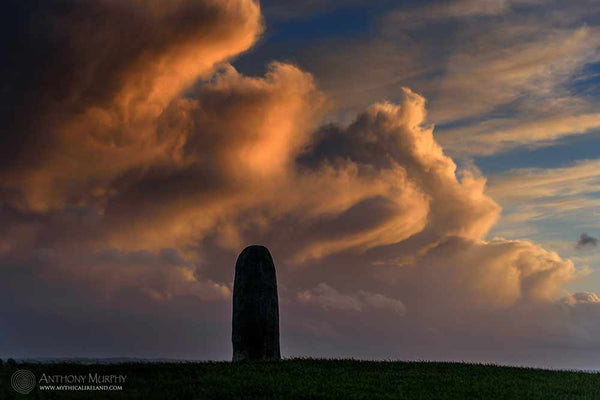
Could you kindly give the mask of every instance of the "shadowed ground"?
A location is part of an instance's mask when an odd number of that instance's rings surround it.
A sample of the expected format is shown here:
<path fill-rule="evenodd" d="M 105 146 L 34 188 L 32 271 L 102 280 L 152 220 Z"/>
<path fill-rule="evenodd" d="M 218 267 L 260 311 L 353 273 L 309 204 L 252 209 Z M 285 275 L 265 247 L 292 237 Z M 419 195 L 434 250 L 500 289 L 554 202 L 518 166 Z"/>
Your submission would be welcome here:
<path fill-rule="evenodd" d="M 229 363 L 225 362 L 179 363 L 148 363 L 101 365 L 58 364 L 46 365 L 24 364 L 0 367 L 0 398 L 74 399 L 105 398 L 128 399 L 321 399 L 546 399 L 600 399 L 600 373 L 557 371 L 452 363 L 404 362 L 371 362 L 347 360 L 326 360 L 296 359 L 296 360 Z M 41 392 L 38 388 L 27 396 L 18 396 L 10 389 L 10 376 L 17 369 L 29 369 L 39 377 L 42 372 L 49 374 L 126 374 L 128 378 L 122 392 Z"/>

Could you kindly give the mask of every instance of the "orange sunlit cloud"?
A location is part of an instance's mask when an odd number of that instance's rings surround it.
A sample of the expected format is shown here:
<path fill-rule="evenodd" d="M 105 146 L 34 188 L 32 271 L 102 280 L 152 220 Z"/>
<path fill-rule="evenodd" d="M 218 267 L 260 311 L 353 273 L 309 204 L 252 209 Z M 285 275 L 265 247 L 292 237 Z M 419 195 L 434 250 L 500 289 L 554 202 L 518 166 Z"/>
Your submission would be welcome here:
<path fill-rule="evenodd" d="M 25 85 L 30 92 L 44 92 L 35 102 L 15 106 L 15 135 L 4 142 L 16 150 L 0 171 L 3 226 L 0 230 L 0 262 L 15 287 L 34 287 L 38 293 L 28 306 L 37 311 L 47 309 L 78 321 L 83 318 L 72 304 L 85 303 L 93 310 L 141 315 L 152 320 L 154 307 L 168 315 L 172 307 L 200 324 L 213 338 L 223 334 L 223 311 L 230 301 L 233 260 L 245 245 L 259 242 L 268 245 L 276 258 L 284 313 L 298 317 L 283 321 L 284 327 L 298 336 L 343 338 L 351 321 L 356 325 L 356 343 L 412 346 L 422 350 L 426 344 L 467 346 L 469 333 L 485 338 L 524 338 L 514 346 L 541 339 L 546 333 L 560 345 L 570 342 L 589 311 L 577 307 L 597 301 L 594 293 L 566 293 L 566 285 L 586 272 L 571 261 L 530 241 L 486 237 L 502 214 L 494 197 L 519 196 L 509 191 L 517 184 L 509 179 L 498 182 L 490 195 L 485 177 L 475 168 L 460 168 L 437 141 L 427 115 L 426 97 L 403 87 L 396 102 L 380 100 L 355 114 L 347 125 L 324 123 L 329 100 L 312 74 L 291 63 L 273 62 L 263 76 L 249 78 L 227 63 L 253 46 L 264 30 L 260 6 L 252 0 L 71 1 L 74 13 L 47 13 L 67 69 L 59 61 L 49 66 L 38 88 Z M 518 63 L 530 64 L 528 57 L 474 65 L 482 76 L 494 71 L 505 82 L 529 81 L 532 74 L 527 68 L 512 69 Z M 553 57 L 574 51 L 586 29 L 567 37 L 550 55 L 537 48 L 526 54 Z M 490 151 L 517 134 L 509 131 L 487 136 Z M 453 76 L 442 85 L 472 90 L 460 81 L 469 77 Z M 523 191 L 550 190 L 547 185 L 537 188 L 524 178 L 517 180 Z M 479 16 L 504 12 L 504 7 L 472 11 Z M 55 290 L 65 289 L 71 302 L 62 302 Z M 541 129 L 536 138 L 560 136 Z M 452 10 L 462 16 L 473 13 L 460 7 Z M 593 126 L 595 114 L 580 123 Z M 578 121 L 563 119 L 564 124 L 577 125 Z M 106 23 L 95 24 L 99 14 Z"/>

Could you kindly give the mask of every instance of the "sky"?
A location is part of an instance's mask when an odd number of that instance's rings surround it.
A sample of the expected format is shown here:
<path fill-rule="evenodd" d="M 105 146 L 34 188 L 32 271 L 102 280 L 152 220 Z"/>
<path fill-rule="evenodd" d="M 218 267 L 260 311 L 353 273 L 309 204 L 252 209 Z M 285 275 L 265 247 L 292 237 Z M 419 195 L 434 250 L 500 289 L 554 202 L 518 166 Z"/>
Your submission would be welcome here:
<path fill-rule="evenodd" d="M 234 266 L 237 256 L 248 244 L 268 246 L 276 264 L 280 298 L 281 346 L 283 357 L 350 357 L 368 359 L 451 360 L 562 368 L 599 369 L 600 349 L 600 5 L 597 1 L 505 0 L 400 1 L 328 0 L 10 0 L 3 2 L 0 42 L 5 56 L 1 68 L 0 213 L 0 356 L 22 358 L 65 357 L 128 357 L 226 360 L 231 358 L 231 315 Z"/>

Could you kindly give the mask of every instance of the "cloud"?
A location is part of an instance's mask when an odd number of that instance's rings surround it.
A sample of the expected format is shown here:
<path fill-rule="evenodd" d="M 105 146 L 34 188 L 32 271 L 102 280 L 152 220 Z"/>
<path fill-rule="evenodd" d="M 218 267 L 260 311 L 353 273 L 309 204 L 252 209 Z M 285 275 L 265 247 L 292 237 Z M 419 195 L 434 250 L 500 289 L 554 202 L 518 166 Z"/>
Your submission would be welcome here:
<path fill-rule="evenodd" d="M 505 215 L 500 224 L 505 225 L 510 223 L 519 224 L 524 221 L 550 221 L 558 217 L 568 218 L 581 224 L 589 223 L 589 216 L 594 214 L 596 209 L 600 203 L 596 195 L 600 190 L 598 183 L 598 160 L 583 160 L 563 167 L 555 168 L 527 168 L 510 170 L 506 172 L 489 176 L 489 188 L 488 193 L 504 207 Z"/>
<path fill-rule="evenodd" d="M 298 294 L 298 301 L 305 303 L 315 303 L 320 305 L 326 309 L 330 308 L 339 310 L 352 311 L 362 311 L 363 306 L 361 301 L 351 296 L 340 294 L 338 291 L 324 283 L 320 283 L 317 287 L 309 291 L 305 291 Z"/>
<path fill-rule="evenodd" d="M 578 265 L 593 268 L 598 262 L 594 253 L 577 251 L 576 243 L 563 239 L 567 236 L 578 236 L 583 232 L 598 228 L 594 222 L 600 202 L 597 195 L 600 189 L 598 184 L 597 160 L 583 160 L 557 168 L 526 168 L 510 170 L 504 173 L 490 175 L 488 193 L 503 206 L 503 216 L 490 232 L 490 237 L 497 236 L 528 238 L 534 236 L 547 247 L 557 251 L 564 256 L 572 258 Z"/>
<path fill-rule="evenodd" d="M 386 310 L 402 315 L 406 314 L 406 309 L 403 303 L 399 300 L 390 298 L 380 294 L 361 291 L 352 296 L 340 294 L 337 290 L 324 283 L 320 283 L 313 289 L 301 292 L 297 296 L 299 302 L 317 304 L 326 309 L 332 309 L 346 311 L 355 311 L 359 312 L 367 308 Z"/>
<path fill-rule="evenodd" d="M 270 248 L 278 268 L 283 338 L 287 355 L 502 360 L 507 343 L 513 351 L 539 349 L 542 358 L 574 343 L 596 346 L 599 327 L 586 321 L 598 311 L 577 300 L 562 300 L 565 285 L 583 274 L 572 261 L 527 240 L 485 239 L 502 210 L 486 190 L 486 179 L 476 170 L 460 170 L 437 141 L 427 118 L 425 98 L 409 89 L 399 90 L 396 102 L 378 101 L 357 112 L 348 124 L 322 124 L 326 102 L 312 75 L 293 65 L 273 62 L 263 77 L 246 77 L 224 62 L 249 48 L 261 32 L 260 9 L 253 1 L 197 2 L 181 0 L 165 2 L 92 2 L 37 3 L 33 16 L 15 4 L 25 21 L 48 21 L 54 27 L 32 24 L 49 38 L 24 52 L 26 60 L 11 59 L 10 99 L 21 89 L 34 101 L 8 105 L 15 115 L 6 129 L 11 158 L 0 166 L 0 270 L 2 353 L 23 356 L 69 356 L 86 349 L 90 356 L 111 354 L 229 359 L 230 299 L 235 257 L 247 243 L 264 243 Z M 57 47 L 49 65 L 32 62 Z M 57 341 L 38 337 L 40 327 Z M 107 24 L 96 28 L 98 15 Z M 26 66 L 18 79 L 17 65 Z"/>
<path fill-rule="evenodd" d="M 460 154 L 469 154 L 475 156 L 487 156 L 525 147 L 533 148 L 547 146 L 558 140 L 569 136 L 589 133 L 600 128 L 600 114 L 584 114 L 578 115 L 545 116 L 535 121 L 521 120 L 510 122 L 503 120 L 490 120 L 471 126 L 447 130 L 440 139 L 442 143 L 453 151 Z"/>
<path fill-rule="evenodd" d="M 515 169 L 491 176 L 489 192 L 495 198 L 501 200 L 532 200 L 545 197 L 570 196 L 579 196 L 600 191 L 600 185 L 598 184 L 600 160 L 582 160 L 566 166 L 557 168 L 531 168 Z"/>
<path fill-rule="evenodd" d="M 131 249 L 189 243 L 215 233 L 221 244 L 236 249 L 251 238 L 245 236 L 256 224 L 267 226 L 282 218 L 292 218 L 298 226 L 292 239 L 294 259 L 300 262 L 350 249 L 363 251 L 378 246 L 397 243 L 421 231 L 428 225 L 447 234 L 477 238 L 493 224 L 500 209 L 483 194 L 484 179 L 467 172 L 459 182 L 454 175 L 456 167 L 433 140 L 432 130 L 419 127 L 424 118 L 424 99 L 408 90 L 403 105 L 384 103 L 372 106 L 344 131 L 334 127 L 324 128 L 310 138 L 311 126 L 304 121 L 315 118 L 320 97 L 309 76 L 289 65 L 275 64 L 264 79 L 246 78 L 230 70 L 173 103 L 163 114 L 158 130 L 177 138 L 178 147 L 173 149 L 171 163 L 162 166 L 164 172 L 150 170 L 128 187 L 124 186 L 108 199 L 103 218 L 111 227 L 110 245 Z M 310 190 L 319 195 L 308 199 L 303 194 Z M 179 199 L 175 194 L 183 191 L 188 195 Z M 127 226 L 119 225 L 126 215 Z"/>
<path fill-rule="evenodd" d="M 438 124 L 484 115 L 501 107 L 513 105 L 516 115 L 523 119 L 533 112 L 543 115 L 548 108 L 554 110 L 549 115 L 556 118 L 556 112 L 563 112 L 563 118 L 577 117 L 579 113 L 592 114 L 592 108 L 583 107 L 561 86 L 584 65 L 597 59 L 597 44 L 593 39 L 596 27 L 565 28 L 549 25 L 530 26 L 527 17 L 521 22 L 517 16 L 515 20 L 500 20 L 494 23 L 495 29 L 489 30 L 488 22 L 470 24 L 462 31 L 456 32 L 457 46 L 444 63 L 440 78 L 433 81 L 433 87 L 424 87 L 435 99 L 432 103 L 432 114 Z M 475 37 L 475 44 L 468 48 L 460 45 L 468 37 Z M 574 116 L 571 110 L 576 106 L 580 108 Z M 558 102 L 561 97 L 568 108 Z M 554 130 L 556 136 L 561 130 Z"/>
<path fill-rule="evenodd" d="M 216 65 L 248 49 L 263 29 L 259 6 L 253 0 L 217 1 L 167 1 L 159 4 L 153 1 L 54 1 L 40 2 L 31 0 L 11 5 L 3 17 L 9 26 L 15 26 L 11 45 L 20 47 L 6 52 L 13 54 L 4 69 L 8 85 L 4 91 L 3 120 L 11 121 L 2 137 L 3 159 L 2 177 L 4 190 L 12 203 L 22 208 L 41 210 L 60 207 L 66 202 L 88 202 L 80 193 L 102 193 L 111 178 L 133 168 L 143 169 L 157 162 L 171 144 L 157 135 L 155 122 L 171 101 L 199 78 L 208 77 Z M 71 176 L 74 169 L 78 171 L 77 177 Z"/>
<path fill-rule="evenodd" d="M 597 294 L 589 292 L 578 292 L 569 295 L 562 298 L 561 301 L 565 304 L 572 306 L 579 304 L 589 304 L 600 303 L 600 298 Z"/>
<path fill-rule="evenodd" d="M 576 244 L 576 249 L 580 250 L 588 248 L 592 248 L 597 247 L 598 243 L 598 239 L 589 235 L 586 233 L 582 233 L 579 238 Z"/>
<path fill-rule="evenodd" d="M 339 163 L 347 159 L 362 168 L 374 168 L 381 171 L 396 170 L 407 174 L 411 183 L 426 196 L 425 202 L 429 203 L 428 227 L 441 230 L 448 234 L 475 238 L 484 234 L 496 220 L 499 210 L 498 206 L 484 194 L 485 179 L 470 171 L 462 171 L 462 180 L 456 178 L 456 165 L 443 151 L 434 139 L 431 127 L 423 126 L 425 119 L 425 101 L 423 97 L 414 93 L 404 88 L 404 101 L 399 105 L 382 103 L 371 106 L 366 112 L 361 114 L 345 130 L 331 126 L 321 131 L 309 153 L 302 155 L 300 162 L 312 167 Z"/>
<path fill-rule="evenodd" d="M 300 325 L 288 327 L 293 331 L 326 326 L 329 336 L 366 344 L 375 338 L 363 329 L 347 337 L 345 325 L 388 327 L 390 333 L 381 333 L 383 342 L 392 344 L 390 334 L 409 323 L 413 330 L 453 329 L 457 339 L 475 325 L 484 338 L 491 335 L 498 323 L 477 322 L 482 312 L 508 312 L 521 307 L 540 307 L 557 301 L 562 286 L 579 274 L 572 263 L 529 242 L 501 240 L 486 242 L 482 239 L 498 218 L 499 206 L 485 194 L 485 179 L 473 171 L 460 171 L 434 139 L 432 128 L 426 125 L 425 98 L 405 88 L 401 104 L 375 103 L 346 126 L 327 125 L 315 130 L 322 98 L 311 77 L 292 65 L 273 64 L 264 78 L 248 78 L 228 67 L 207 82 L 200 82 L 172 101 L 154 122 L 158 136 L 172 144 L 156 162 L 141 171 L 133 167 L 123 175 L 110 176 L 108 189 L 95 195 L 102 200 L 72 204 L 67 200 L 80 191 L 71 191 L 51 210 L 5 205 L 4 263 L 33 271 L 33 276 L 12 275 L 8 282 L 14 285 L 85 288 L 86 295 L 69 288 L 70 297 L 88 297 L 99 314 L 118 304 L 136 313 L 153 307 L 188 310 L 190 299 L 209 304 L 225 304 L 230 295 L 231 269 L 237 252 L 248 242 L 267 243 L 276 258 L 282 290 L 282 312 L 301 315 Z M 389 315 L 410 319 L 390 327 Z M 206 323 L 216 317 L 206 312 L 195 317 Z M 87 172 L 74 169 L 71 173 L 77 179 L 87 178 Z M 352 312 L 345 320 L 334 310 Z M 523 336 L 535 334 L 526 327 L 521 327 Z M 465 322 L 455 323 L 458 314 L 465 315 Z M 67 309 L 62 311 L 71 317 L 75 311 Z M 294 351 L 307 352 L 306 346 Z"/>
<path fill-rule="evenodd" d="M 376 33 L 352 38 L 321 40 L 298 54 L 300 64 L 314 74 L 325 92 L 331 97 L 335 108 L 330 119 L 345 122 L 366 106 L 383 98 L 397 102 L 400 87 L 409 86 L 429 99 L 430 121 L 441 127 L 437 129 L 438 140 L 450 154 L 462 157 L 487 156 L 521 147 L 547 146 L 564 137 L 589 133 L 598 129 L 598 118 L 592 99 L 577 88 L 595 75 L 586 67 L 598 62 L 597 26 L 589 16 L 598 14 L 597 4 L 581 0 L 576 7 L 566 7 L 556 2 L 534 1 L 476 1 L 430 2 L 420 6 L 400 5 L 381 16 Z M 541 10 L 546 10 L 547 19 L 536 18 Z"/>

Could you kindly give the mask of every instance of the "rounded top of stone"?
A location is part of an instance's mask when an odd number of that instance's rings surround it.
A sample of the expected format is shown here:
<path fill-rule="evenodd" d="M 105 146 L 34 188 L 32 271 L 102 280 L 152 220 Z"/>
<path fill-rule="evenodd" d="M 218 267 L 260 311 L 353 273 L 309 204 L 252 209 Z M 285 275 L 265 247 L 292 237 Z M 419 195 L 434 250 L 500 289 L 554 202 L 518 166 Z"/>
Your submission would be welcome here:
<path fill-rule="evenodd" d="M 240 254 L 237 261 L 236 265 L 257 264 L 255 263 L 262 264 L 264 263 L 272 265 L 274 264 L 273 259 L 269 251 L 265 246 L 257 245 L 252 245 L 245 248 Z"/>
<path fill-rule="evenodd" d="M 245 248 L 242 252 L 242 254 L 244 253 L 248 253 L 257 254 L 266 253 L 270 254 L 268 248 L 262 245 L 250 245 Z"/>

